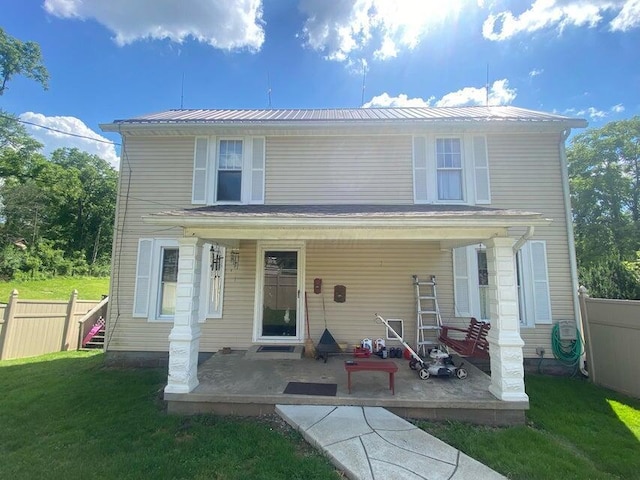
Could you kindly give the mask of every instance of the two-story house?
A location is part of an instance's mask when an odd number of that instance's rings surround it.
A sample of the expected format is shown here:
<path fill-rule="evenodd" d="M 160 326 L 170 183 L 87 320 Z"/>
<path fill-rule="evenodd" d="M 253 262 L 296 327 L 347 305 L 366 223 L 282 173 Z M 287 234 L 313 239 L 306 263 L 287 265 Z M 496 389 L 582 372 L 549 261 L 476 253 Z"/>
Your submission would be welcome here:
<path fill-rule="evenodd" d="M 242 350 L 257 344 L 303 344 L 307 320 L 312 338 L 318 339 L 327 324 L 336 340 L 350 344 L 385 334 L 390 346 L 394 338 L 373 322 L 373 313 L 400 320 L 395 324 L 411 344 L 417 325 L 412 275 L 436 275 L 440 310 L 445 324 L 465 326 L 471 316 L 490 322 L 491 393 L 501 400 L 527 401 L 523 379 L 523 358 L 536 358 L 536 346 L 551 354 L 551 328 L 556 320 L 578 320 L 577 285 L 564 143 L 571 128 L 587 126 L 584 120 L 510 107 L 303 110 L 172 110 L 104 124 L 102 129 L 122 136 L 121 168 L 113 258 L 110 309 L 107 330 L 107 355 L 120 356 L 169 355 L 168 393 L 188 393 L 198 385 L 197 364 L 199 352 L 215 352 L 225 347 Z"/>

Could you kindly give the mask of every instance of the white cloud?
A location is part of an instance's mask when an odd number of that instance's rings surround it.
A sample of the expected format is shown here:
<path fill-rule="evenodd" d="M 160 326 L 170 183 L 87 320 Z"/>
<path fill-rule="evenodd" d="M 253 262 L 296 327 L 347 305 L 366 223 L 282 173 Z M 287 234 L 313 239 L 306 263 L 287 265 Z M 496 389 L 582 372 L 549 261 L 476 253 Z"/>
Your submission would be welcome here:
<path fill-rule="evenodd" d="M 45 0 L 44 7 L 47 12 L 60 18 L 93 19 L 110 29 L 115 35 L 115 42 L 121 46 L 143 39 L 166 39 L 180 43 L 190 37 L 217 48 L 228 50 L 246 48 L 256 51 L 260 49 L 264 41 L 264 31 L 262 25 L 262 0 L 190 0 L 184 3 L 173 0 Z"/>
<path fill-rule="evenodd" d="M 488 39 L 498 41 L 507 39 L 524 32 L 530 33 L 547 28 L 556 28 L 561 32 L 568 26 L 585 27 L 594 28 L 604 20 L 604 15 L 618 14 L 609 23 L 610 29 L 623 31 L 640 26 L 640 0 L 535 0 L 528 9 L 518 15 L 514 15 L 509 9 L 495 14 L 490 14 L 483 24 L 483 36 Z"/>
<path fill-rule="evenodd" d="M 69 116 L 54 116 L 48 117 L 42 114 L 31 112 L 25 112 L 18 116 L 21 120 L 60 131 L 50 130 L 33 125 L 25 124 L 26 129 L 33 137 L 44 145 L 44 153 L 47 155 L 59 148 L 77 148 L 88 153 L 97 155 L 117 168 L 119 163 L 119 158 L 116 152 L 115 145 L 109 140 L 93 131 L 78 118 Z M 61 132 L 69 133 L 82 136 L 80 137 L 67 135 Z"/>
<path fill-rule="evenodd" d="M 640 0 L 628 0 L 624 5 L 618 16 L 613 19 L 610 24 L 611 30 L 616 31 L 625 31 L 640 26 Z"/>
<path fill-rule="evenodd" d="M 487 100 L 486 91 L 485 87 L 478 88 L 476 87 L 466 87 L 457 91 L 446 94 L 440 100 L 436 102 L 436 107 L 447 107 L 477 105 L 485 105 Z M 495 80 L 489 90 L 489 105 L 506 105 L 511 103 L 516 97 L 516 90 L 509 88 L 507 79 Z"/>
<path fill-rule="evenodd" d="M 611 111 L 615 113 L 621 113 L 625 111 L 625 107 L 621 104 L 617 104 L 611 107 Z"/>
<path fill-rule="evenodd" d="M 373 50 L 373 57 L 382 60 L 396 57 L 402 49 L 414 49 L 432 28 L 450 19 L 457 19 L 465 1 L 461 0 L 342 0 L 338 1 L 316 0 L 302 0 L 300 4 L 301 11 L 307 17 L 302 30 L 302 35 L 305 46 L 322 53 L 329 60 L 352 62 L 354 58 L 366 54 L 365 50 Z"/>
<path fill-rule="evenodd" d="M 479 88 L 475 87 L 465 87 L 457 91 L 445 94 L 441 99 L 436 101 L 434 96 L 427 99 L 417 98 L 410 98 L 405 94 L 400 94 L 396 97 L 392 97 L 386 93 L 373 97 L 370 101 L 364 104 L 362 108 L 381 107 L 451 107 L 481 105 L 486 105 L 486 89 L 483 87 Z M 494 82 L 489 90 L 489 105 L 506 105 L 511 103 L 515 99 L 517 94 L 515 89 L 509 88 L 508 79 L 502 79 Z"/>
<path fill-rule="evenodd" d="M 430 107 L 434 97 L 425 100 L 421 98 L 410 98 L 405 94 L 400 94 L 396 97 L 392 97 L 385 92 L 380 95 L 374 97 L 368 102 L 363 105 L 363 108 L 388 107 Z"/>
<path fill-rule="evenodd" d="M 532 78 L 540 75 L 545 71 L 542 69 L 534 69 L 530 71 L 528 75 Z"/>

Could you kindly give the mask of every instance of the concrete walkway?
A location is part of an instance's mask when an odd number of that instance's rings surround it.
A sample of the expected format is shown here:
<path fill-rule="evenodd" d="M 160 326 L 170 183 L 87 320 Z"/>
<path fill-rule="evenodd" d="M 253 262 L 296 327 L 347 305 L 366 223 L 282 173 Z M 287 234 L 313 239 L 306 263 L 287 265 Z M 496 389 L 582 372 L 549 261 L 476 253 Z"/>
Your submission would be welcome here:
<path fill-rule="evenodd" d="M 303 405 L 276 405 L 276 412 L 288 423 L 302 434 L 307 441 L 320 450 L 341 470 L 352 480 L 377 480 L 382 479 L 405 480 L 477 480 L 506 479 L 501 475 L 403 419 L 380 407 Z"/>

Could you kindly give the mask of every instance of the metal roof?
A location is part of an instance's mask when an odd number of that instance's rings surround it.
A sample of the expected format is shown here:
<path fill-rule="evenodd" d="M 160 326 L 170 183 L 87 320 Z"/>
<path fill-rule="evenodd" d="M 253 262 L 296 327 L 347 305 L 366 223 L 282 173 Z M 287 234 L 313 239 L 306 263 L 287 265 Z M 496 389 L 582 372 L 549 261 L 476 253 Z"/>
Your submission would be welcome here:
<path fill-rule="evenodd" d="M 566 124 L 567 126 L 582 127 L 586 126 L 586 120 L 509 106 L 472 106 L 468 107 L 453 107 L 373 108 L 323 109 L 230 109 L 176 109 L 139 116 L 129 119 L 115 120 L 113 125 L 160 124 L 259 124 L 343 122 L 372 123 L 402 121 L 407 122 L 436 122 L 443 121 L 464 122 L 468 121 L 497 122 L 540 122 Z"/>

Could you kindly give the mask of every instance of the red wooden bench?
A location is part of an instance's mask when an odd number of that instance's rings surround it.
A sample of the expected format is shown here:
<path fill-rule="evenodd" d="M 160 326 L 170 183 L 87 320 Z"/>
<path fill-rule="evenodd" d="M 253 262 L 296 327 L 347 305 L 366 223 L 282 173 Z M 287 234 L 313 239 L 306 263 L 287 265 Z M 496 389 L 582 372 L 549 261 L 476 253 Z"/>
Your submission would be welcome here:
<path fill-rule="evenodd" d="M 439 341 L 452 349 L 461 356 L 483 358 L 489 359 L 489 345 L 486 337 L 490 327 L 489 323 L 479 321 L 472 317 L 469 325 L 467 329 L 458 328 L 447 326 L 443 326 L 439 337 Z M 454 338 L 449 335 L 450 331 L 465 333 L 464 338 Z"/>
<path fill-rule="evenodd" d="M 381 371 L 389 373 L 389 387 L 393 395 L 395 395 L 394 375 L 398 368 L 395 362 L 391 361 L 370 361 L 358 359 L 357 361 L 349 361 L 345 362 L 345 368 L 348 374 L 348 387 L 349 395 L 351 392 L 351 373 L 358 371 Z"/>

